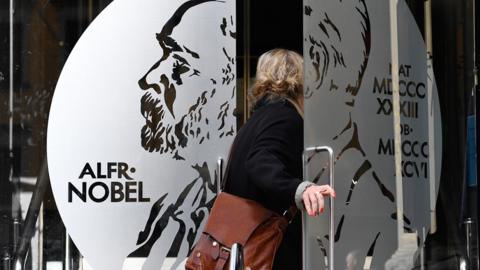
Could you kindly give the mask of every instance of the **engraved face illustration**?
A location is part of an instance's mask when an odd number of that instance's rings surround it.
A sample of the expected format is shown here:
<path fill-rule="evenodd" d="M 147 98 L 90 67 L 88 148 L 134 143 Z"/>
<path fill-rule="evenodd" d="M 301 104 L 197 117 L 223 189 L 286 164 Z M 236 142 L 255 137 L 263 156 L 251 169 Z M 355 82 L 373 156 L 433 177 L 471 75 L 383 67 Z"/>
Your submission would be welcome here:
<path fill-rule="evenodd" d="M 327 256 L 327 244 L 331 238 L 335 243 L 336 268 L 351 268 L 353 261 L 357 261 L 359 266 L 371 261 L 373 268 L 381 268 L 395 250 L 397 219 L 395 189 L 395 169 L 393 139 L 393 117 L 391 110 L 390 36 L 388 3 L 364 0 L 354 1 L 328 0 L 319 2 L 307 0 L 305 7 L 305 20 L 306 33 L 304 43 L 306 90 L 305 96 L 306 146 L 327 145 L 333 148 L 335 155 L 335 189 L 338 195 L 335 201 L 334 236 L 329 236 L 324 225 L 316 235 L 320 254 Z M 428 203 L 422 194 L 427 194 L 426 184 L 429 179 L 426 174 L 427 162 L 424 158 L 403 153 L 401 164 L 404 200 L 403 230 L 407 233 L 418 232 L 428 226 Z M 416 71 L 400 73 L 400 79 L 418 85 L 426 85 L 429 79 L 434 86 L 433 76 L 427 76 L 427 67 L 424 58 L 424 44 L 418 26 L 404 1 L 399 1 L 399 7 L 399 57 L 401 64 Z M 401 96 L 402 125 L 410 127 L 402 135 L 402 141 L 412 145 L 417 145 L 427 140 L 427 105 L 424 98 Z M 327 177 L 319 156 L 309 164 L 309 173 L 312 179 L 325 183 Z M 407 108 L 421 108 L 412 115 Z M 435 126 L 435 133 L 441 136 L 440 126 Z M 441 160 L 441 156 L 437 156 L 436 165 Z M 434 102 L 438 102 L 438 97 L 434 94 Z M 310 161 L 318 154 L 312 153 Z M 412 174 L 416 170 L 423 173 Z M 437 108 L 435 114 L 440 115 Z M 441 146 L 436 142 L 435 147 Z"/>
<path fill-rule="evenodd" d="M 371 46 L 371 28 L 369 15 L 365 1 L 352 1 L 326 0 L 320 5 L 314 4 L 305 7 L 305 13 L 310 27 L 304 41 L 305 45 L 304 56 L 306 60 L 306 122 L 312 124 L 310 130 L 317 130 L 328 145 L 332 146 L 335 152 L 335 162 L 337 177 L 342 177 L 336 183 L 335 188 L 338 194 L 336 207 L 337 215 L 334 238 L 339 256 L 345 256 L 339 265 L 348 269 L 358 266 L 367 254 L 362 253 L 370 248 L 374 250 L 379 228 L 366 228 L 360 233 L 352 231 L 350 225 L 355 224 L 358 220 L 350 214 L 351 208 L 357 208 L 362 203 L 351 204 L 357 182 L 362 178 L 372 177 L 374 181 L 387 201 L 393 201 L 393 195 L 378 178 L 374 168 L 362 146 L 360 132 L 356 117 L 356 110 L 360 91 L 369 59 Z M 318 245 L 323 255 L 327 257 L 326 246 L 328 239 L 327 235 L 318 235 L 317 239 Z M 323 176 L 324 168 L 313 168 L 312 173 L 317 180 Z M 318 114 L 319 108 L 330 108 L 333 114 Z M 360 246 L 344 247 L 344 243 L 349 240 Z M 361 255 L 352 252 L 354 247 L 362 250 Z M 342 16 L 337 16 L 341 10 Z M 311 136 L 307 130 L 307 136 Z"/>
<path fill-rule="evenodd" d="M 335 104 L 335 106 L 353 108 L 360 88 L 368 61 L 370 50 L 370 21 L 365 1 L 351 1 L 330 0 L 322 2 L 321 8 L 313 10 L 307 5 L 305 11 L 306 15 L 315 18 L 314 26 L 304 40 L 307 45 L 304 58 L 308 59 L 306 67 L 306 79 L 309 83 L 306 89 L 305 98 L 309 99 L 318 92 L 328 93 L 328 95 L 323 95 L 318 106 Z M 349 122 L 349 112 L 353 109 L 346 109 L 347 113 L 343 117 L 345 121 L 332 122 L 331 135 L 335 137 L 335 133 Z M 338 10 L 342 10 L 344 17 L 333 16 Z M 358 72 L 345 72 L 348 70 L 355 70 Z"/>
<path fill-rule="evenodd" d="M 191 251 L 216 196 L 216 183 L 218 176 L 212 163 L 226 150 L 218 147 L 228 141 L 227 137 L 233 137 L 235 133 L 233 115 L 235 96 L 235 52 L 234 47 L 236 35 L 233 15 L 225 11 L 227 7 L 231 8 L 231 2 L 211 0 L 189 0 L 180 5 L 155 36 L 155 40 L 159 45 L 160 57 L 149 66 L 138 81 L 138 86 L 143 93 L 140 104 L 141 114 L 146 121 L 141 130 L 141 145 L 146 151 L 159 154 L 169 159 L 170 169 L 177 172 L 170 181 L 182 183 L 177 191 L 165 190 L 152 205 L 144 226 L 139 233 L 135 249 L 129 255 L 124 266 L 128 269 L 128 262 L 133 258 L 141 258 L 145 260 L 141 269 L 157 269 L 159 264 L 166 258 L 175 258 L 173 269 L 181 264 Z M 160 171 L 166 169 L 163 160 L 159 166 Z"/>
<path fill-rule="evenodd" d="M 176 269 L 186 258 L 202 228 L 217 192 L 218 173 L 216 164 L 219 157 L 226 157 L 234 134 L 235 82 L 235 0 L 142 0 L 138 1 L 120 0 L 114 1 L 89 26 L 68 57 L 57 84 L 49 116 L 47 151 L 52 188 L 62 219 L 78 249 L 94 269 L 160 269 Z M 107 167 L 118 162 L 127 164 L 129 177 L 106 173 Z M 96 165 L 95 175 L 79 176 L 87 162 Z"/>
<path fill-rule="evenodd" d="M 312 27 L 305 38 L 306 50 L 306 76 L 307 86 L 305 98 L 313 100 L 307 108 L 313 111 L 309 115 L 315 115 L 315 122 L 329 125 L 329 129 L 321 128 L 322 136 L 328 139 L 336 151 L 336 160 L 339 161 L 344 153 L 348 152 L 361 159 L 365 158 L 366 154 L 360 141 L 358 124 L 355 118 L 355 107 L 368 63 L 371 47 L 371 28 L 369 15 L 365 1 L 356 1 L 352 2 L 335 0 L 324 1 L 321 6 L 313 10 L 310 6 L 306 6 L 305 14 L 310 17 Z M 352 178 L 356 181 L 373 166 L 367 159 L 355 173 Z M 327 115 L 318 115 L 313 112 L 319 108 L 336 108 L 334 118 Z M 345 20 L 336 15 L 340 9 L 350 20 Z M 347 198 L 349 204 L 353 187 Z"/>
<path fill-rule="evenodd" d="M 188 1 L 179 7 L 155 37 L 160 47 L 160 56 L 138 81 L 139 88 L 144 92 L 141 102 L 141 112 L 146 121 L 141 131 L 142 146 L 146 151 L 172 155 L 176 159 L 186 159 L 181 150 L 193 143 L 200 144 L 214 136 L 220 136 L 233 135 L 233 126 L 226 126 L 225 119 L 227 113 L 232 113 L 233 109 L 227 104 L 227 100 L 220 101 L 216 94 L 220 91 L 227 91 L 233 95 L 234 87 L 234 52 L 228 50 L 219 42 L 204 44 L 205 39 L 214 34 L 225 39 L 235 38 L 233 17 L 202 17 L 202 27 L 198 27 L 198 16 L 187 16 L 194 6 L 197 14 L 201 14 L 203 7 L 202 3 L 211 2 L 207 5 L 222 5 L 222 1 L 204 0 L 202 1 Z M 216 131 L 220 131 L 218 135 L 209 133 L 207 126 L 214 126 Z M 215 68 L 211 68 L 211 63 L 220 63 Z"/>

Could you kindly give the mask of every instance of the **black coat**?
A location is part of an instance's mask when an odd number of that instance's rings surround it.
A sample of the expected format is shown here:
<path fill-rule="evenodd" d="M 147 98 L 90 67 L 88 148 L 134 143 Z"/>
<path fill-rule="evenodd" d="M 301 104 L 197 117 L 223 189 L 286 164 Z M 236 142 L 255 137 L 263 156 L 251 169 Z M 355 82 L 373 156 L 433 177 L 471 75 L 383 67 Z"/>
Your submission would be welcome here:
<path fill-rule="evenodd" d="M 284 99 L 265 97 L 258 101 L 252 116 L 239 131 L 232 148 L 231 159 L 225 188 L 226 192 L 259 202 L 265 207 L 281 214 L 287 209 L 294 204 L 295 191 L 302 180 L 302 164 L 301 157 L 303 149 L 303 120 L 292 104 Z M 301 218 L 299 212 L 293 222 L 288 226 L 287 231 L 275 259 L 274 269 L 290 270 L 301 269 Z"/>

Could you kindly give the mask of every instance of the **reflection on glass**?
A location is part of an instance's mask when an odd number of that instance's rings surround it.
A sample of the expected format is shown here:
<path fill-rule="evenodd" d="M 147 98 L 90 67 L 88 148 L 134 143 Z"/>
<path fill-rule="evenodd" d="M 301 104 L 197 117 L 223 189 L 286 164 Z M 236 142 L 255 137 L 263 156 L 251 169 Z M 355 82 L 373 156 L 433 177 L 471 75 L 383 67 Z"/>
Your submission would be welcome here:
<path fill-rule="evenodd" d="M 44 269 L 58 264 L 61 268 L 65 261 L 65 257 L 71 257 L 71 267 L 78 267 L 78 254 L 73 246 L 71 252 L 66 255 L 64 229 L 51 194 L 49 186 L 48 172 L 45 155 L 45 143 L 49 108 L 55 85 L 67 55 L 90 21 L 96 15 L 111 1 L 25 1 L 3 1 L 0 5 L 0 33 L 3 38 L 0 42 L 1 51 L 0 70 L 0 89 L 2 93 L 0 101 L 1 114 L 0 135 L 3 142 L 0 153 L 0 251 L 1 269 L 20 269 Z"/>

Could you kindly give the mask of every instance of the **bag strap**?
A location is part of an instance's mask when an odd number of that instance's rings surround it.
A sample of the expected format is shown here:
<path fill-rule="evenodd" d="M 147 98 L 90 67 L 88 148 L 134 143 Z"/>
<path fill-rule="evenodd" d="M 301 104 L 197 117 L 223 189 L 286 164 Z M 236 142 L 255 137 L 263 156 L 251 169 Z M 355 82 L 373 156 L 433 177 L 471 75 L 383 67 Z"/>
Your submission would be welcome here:
<path fill-rule="evenodd" d="M 223 177 L 223 181 L 221 181 L 220 186 L 221 191 L 223 190 L 226 184 L 231 161 L 232 154 L 236 140 L 236 136 L 235 139 L 233 141 L 231 146 L 230 147 L 229 154 L 226 167 L 224 173 Z"/>
<path fill-rule="evenodd" d="M 220 248 L 218 261 L 217 262 L 215 266 L 215 270 L 223 270 L 225 265 L 228 260 L 230 256 L 230 250 L 222 247 L 223 248 Z"/>

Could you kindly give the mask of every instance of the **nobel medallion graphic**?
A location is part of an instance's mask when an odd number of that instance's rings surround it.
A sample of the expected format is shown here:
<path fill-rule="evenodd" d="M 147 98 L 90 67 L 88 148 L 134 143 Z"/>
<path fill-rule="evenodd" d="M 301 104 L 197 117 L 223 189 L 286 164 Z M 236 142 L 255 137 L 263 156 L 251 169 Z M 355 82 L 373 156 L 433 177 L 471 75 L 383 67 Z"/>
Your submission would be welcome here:
<path fill-rule="evenodd" d="M 335 235 L 328 235 L 329 224 L 326 219 L 307 219 L 307 258 L 312 269 L 327 269 L 327 263 L 329 236 L 334 239 L 335 269 L 384 269 L 386 261 L 392 256 L 397 246 L 397 224 L 394 158 L 394 145 L 390 42 L 389 1 L 372 1 L 368 0 L 350 1 L 328 0 L 322 1 L 306 0 L 304 18 L 304 50 L 306 82 L 305 103 L 305 146 L 330 145 L 335 151 L 335 188 L 337 195 L 335 202 Z M 415 234 L 414 238 L 421 244 L 430 229 L 430 212 L 435 206 L 430 205 L 430 196 L 436 197 L 440 178 L 441 158 L 441 119 L 438 96 L 432 70 L 427 65 L 427 56 L 423 39 L 414 18 L 405 2 L 399 1 L 398 8 L 400 99 L 402 169 L 404 214 L 404 232 Z M 327 181 L 321 158 L 311 154 L 308 172 L 310 180 Z M 434 138 L 429 138 L 428 127 L 429 118 L 434 120 Z M 430 142 L 436 154 L 430 159 Z M 428 98 L 431 98 L 433 106 L 428 110 Z M 434 173 L 431 177 L 430 167 Z"/>
<path fill-rule="evenodd" d="M 225 158 L 236 130 L 234 114 L 235 104 L 235 40 L 235 1 L 197 0 L 170 1 L 164 0 L 115 0 L 95 19 L 79 40 L 69 57 L 59 79 L 51 106 L 47 144 L 49 171 L 54 195 L 60 214 L 70 236 L 89 264 L 95 269 L 182 269 L 184 261 L 198 238 L 215 197 L 218 178 L 216 166 L 219 157 Z"/>

